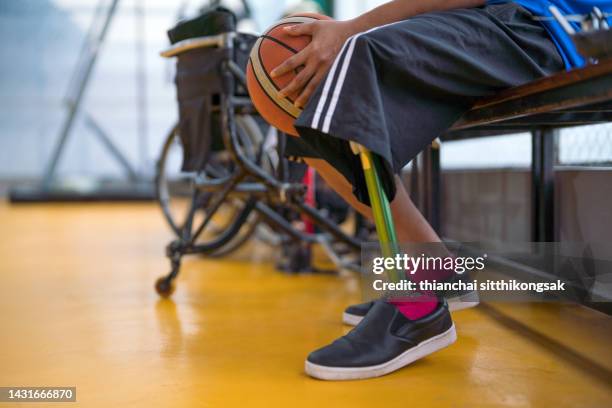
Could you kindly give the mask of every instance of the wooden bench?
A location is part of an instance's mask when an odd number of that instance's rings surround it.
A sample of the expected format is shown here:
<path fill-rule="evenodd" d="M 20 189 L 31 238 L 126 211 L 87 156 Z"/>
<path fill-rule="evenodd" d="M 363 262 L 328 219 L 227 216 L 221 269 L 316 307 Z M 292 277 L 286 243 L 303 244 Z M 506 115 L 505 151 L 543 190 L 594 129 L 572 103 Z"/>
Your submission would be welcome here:
<path fill-rule="evenodd" d="M 448 141 L 521 132 L 532 132 L 532 183 L 533 187 L 532 202 L 532 241 L 546 242 L 555 241 L 554 206 L 554 136 L 556 129 L 563 127 L 612 122 L 612 59 L 607 59 L 596 64 L 546 77 L 527 84 L 506 90 L 493 97 L 486 98 L 480 101 L 458 121 L 441 137 L 441 141 Z M 421 157 L 418 177 L 427 188 L 421 188 L 426 194 L 418 194 L 421 210 L 438 232 L 440 221 L 440 168 L 439 145 L 434 143 Z"/>

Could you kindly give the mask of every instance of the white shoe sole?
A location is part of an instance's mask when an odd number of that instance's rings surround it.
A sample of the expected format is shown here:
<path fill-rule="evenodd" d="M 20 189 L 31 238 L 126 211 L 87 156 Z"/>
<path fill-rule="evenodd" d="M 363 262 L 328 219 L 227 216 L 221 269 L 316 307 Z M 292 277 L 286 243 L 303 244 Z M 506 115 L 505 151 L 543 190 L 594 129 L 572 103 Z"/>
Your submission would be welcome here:
<path fill-rule="evenodd" d="M 474 291 L 465 294 L 457 297 L 447 299 L 448 303 L 449 311 L 454 312 L 466 309 L 477 306 L 479 303 L 479 298 L 478 293 Z M 359 324 L 364 317 L 344 312 L 342 318 L 342 322 L 347 325 L 355 326 Z"/>
<path fill-rule="evenodd" d="M 343 323 L 348 325 L 355 326 L 359 324 L 363 318 L 363 316 L 360 316 L 344 312 L 342 318 Z"/>
<path fill-rule="evenodd" d="M 318 379 L 327 380 L 351 380 L 372 378 L 382 376 L 397 370 L 413 362 L 448 346 L 454 343 L 457 338 L 454 323 L 447 331 L 422 342 L 389 361 L 375 366 L 359 367 L 331 367 L 314 364 L 308 361 L 305 362 L 305 372 L 310 376 Z"/>

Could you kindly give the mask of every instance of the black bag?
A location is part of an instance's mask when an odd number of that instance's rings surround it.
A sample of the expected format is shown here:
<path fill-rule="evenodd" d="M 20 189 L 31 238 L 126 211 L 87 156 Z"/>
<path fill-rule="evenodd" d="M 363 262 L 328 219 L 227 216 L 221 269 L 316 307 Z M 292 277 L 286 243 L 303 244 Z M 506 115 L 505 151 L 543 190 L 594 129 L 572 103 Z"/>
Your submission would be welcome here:
<path fill-rule="evenodd" d="M 198 37 L 215 35 L 226 32 L 231 32 L 236 30 L 236 16 L 228 9 L 221 7 L 216 7 L 194 18 L 179 21 L 175 27 L 166 32 L 172 45 L 183 40 Z"/>
<path fill-rule="evenodd" d="M 219 104 L 222 85 L 220 73 L 224 50 L 216 48 L 198 48 L 178 54 L 175 80 L 179 110 L 179 132 L 183 146 L 184 155 L 182 171 L 197 171 L 203 169 L 212 151 L 223 150 L 221 121 L 218 113 L 213 111 Z M 190 20 L 182 21 L 167 33 L 173 43 L 189 38 L 207 35 L 215 35 L 235 29 L 235 16 L 226 9 L 217 8 Z M 249 53 L 257 37 L 252 35 L 239 33 L 234 42 L 234 61 L 245 71 Z M 248 96 L 247 91 L 241 86 L 237 86 L 233 93 L 240 96 Z"/>

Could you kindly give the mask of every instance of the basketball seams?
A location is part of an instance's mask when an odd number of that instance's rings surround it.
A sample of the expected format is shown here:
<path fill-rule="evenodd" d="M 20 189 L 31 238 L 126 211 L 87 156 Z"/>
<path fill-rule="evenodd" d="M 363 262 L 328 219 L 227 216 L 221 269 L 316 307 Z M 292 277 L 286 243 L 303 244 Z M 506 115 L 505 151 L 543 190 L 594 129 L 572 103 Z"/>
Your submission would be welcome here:
<path fill-rule="evenodd" d="M 260 38 L 256 43 L 251 53 L 250 60 L 254 75 L 258 83 L 267 95 L 269 99 L 283 110 L 294 118 L 296 118 L 301 114 L 301 110 L 293 105 L 293 103 L 289 102 L 287 98 L 279 98 L 275 95 L 278 91 L 277 87 L 271 79 L 261 63 L 261 54 L 260 56 L 261 44 L 264 38 Z"/>
<path fill-rule="evenodd" d="M 251 61 L 251 69 L 253 72 L 253 77 L 258 84 L 261 89 L 261 90 L 268 100 L 272 102 L 275 106 L 284 112 L 288 114 L 293 118 L 296 119 L 297 117 L 288 112 L 273 98 L 265 91 L 265 88 L 263 84 L 262 84 L 257 76 L 256 72 L 254 68 L 253 60 L 249 60 Z"/>
<path fill-rule="evenodd" d="M 274 37 L 264 34 L 261 37 L 267 40 L 268 40 L 272 41 L 286 49 L 291 52 L 297 55 L 298 51 Z"/>
<path fill-rule="evenodd" d="M 262 61 L 263 59 L 261 55 L 261 45 L 263 45 L 265 40 L 272 40 L 275 44 L 282 45 L 284 44 L 282 43 L 272 37 L 267 36 L 263 35 L 261 37 L 263 38 L 258 49 L 259 63 L 261 64 L 263 73 L 267 78 L 267 79 L 277 92 L 281 89 L 270 75 L 266 69 Z M 294 100 L 288 96 L 284 98 L 288 100 L 293 104 Z M 296 75 L 300 72 L 295 69 L 294 74 Z M 287 49 L 287 47 L 283 47 L 290 51 L 293 49 Z M 294 52 L 297 53 L 297 51 Z"/>
<path fill-rule="evenodd" d="M 292 100 L 288 97 L 279 98 L 277 94 L 272 99 L 272 95 L 268 95 L 272 100 L 286 112 L 292 116 L 292 117 L 297 118 L 301 114 L 301 110 L 295 106 Z M 261 50 L 261 46 L 266 38 L 264 36 L 257 46 L 257 54 L 258 58 L 257 63 L 260 68 L 261 66 L 261 72 L 265 76 L 268 83 L 272 86 L 274 90 L 278 93 L 280 90 L 265 68 L 262 61 Z M 282 106 L 288 104 L 284 103 L 278 103 L 278 101 L 288 101 L 291 103 L 286 107 Z M 258 77 L 258 83 L 262 84 Z M 254 70 L 257 77 L 257 71 Z"/>

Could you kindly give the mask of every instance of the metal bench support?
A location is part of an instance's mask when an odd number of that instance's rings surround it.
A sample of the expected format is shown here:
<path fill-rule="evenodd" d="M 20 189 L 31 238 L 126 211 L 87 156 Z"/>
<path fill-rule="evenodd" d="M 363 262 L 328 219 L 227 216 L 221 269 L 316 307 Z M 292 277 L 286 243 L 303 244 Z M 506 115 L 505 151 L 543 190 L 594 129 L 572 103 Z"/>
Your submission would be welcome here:
<path fill-rule="evenodd" d="M 551 242 L 555 241 L 556 235 L 554 219 L 554 175 L 555 141 L 557 130 L 550 128 L 543 128 L 532 132 L 532 239 L 536 242 Z"/>

